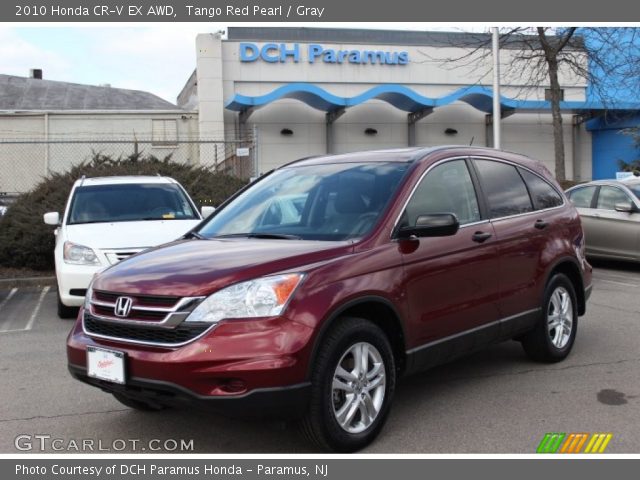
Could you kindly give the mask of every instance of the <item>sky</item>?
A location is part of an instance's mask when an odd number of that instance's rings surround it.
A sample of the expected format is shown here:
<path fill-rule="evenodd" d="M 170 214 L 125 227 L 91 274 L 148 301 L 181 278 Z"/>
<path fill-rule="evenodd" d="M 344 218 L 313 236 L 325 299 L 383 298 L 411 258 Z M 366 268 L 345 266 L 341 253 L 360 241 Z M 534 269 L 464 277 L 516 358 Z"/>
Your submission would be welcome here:
<path fill-rule="evenodd" d="M 121 26 L 93 25 L 78 27 L 63 26 L 55 27 L 24 27 L 0 26 L 0 74 L 28 76 L 31 68 L 42 68 L 44 79 L 94 85 L 109 84 L 113 87 L 142 90 L 153 93 L 173 103 L 196 66 L 195 37 L 198 33 L 208 33 L 225 30 L 226 25 L 217 23 L 201 24 L 183 24 L 148 26 Z M 371 28 L 413 30 L 459 30 L 459 28 L 440 25 L 412 24 L 391 24 L 361 23 L 357 28 Z M 287 26 L 343 27 L 353 27 L 352 23 L 347 24 L 323 23 L 319 24 L 287 24 Z"/>

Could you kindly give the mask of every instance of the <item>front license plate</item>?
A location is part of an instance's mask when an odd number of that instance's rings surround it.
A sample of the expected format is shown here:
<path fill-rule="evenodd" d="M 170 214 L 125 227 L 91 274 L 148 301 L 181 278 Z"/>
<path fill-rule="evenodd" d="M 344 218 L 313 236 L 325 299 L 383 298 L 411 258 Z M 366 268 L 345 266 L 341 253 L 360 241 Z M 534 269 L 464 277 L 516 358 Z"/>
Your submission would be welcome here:
<path fill-rule="evenodd" d="M 93 347 L 89 346 L 87 349 L 87 358 L 88 376 L 120 384 L 125 384 L 125 356 L 123 352 Z"/>

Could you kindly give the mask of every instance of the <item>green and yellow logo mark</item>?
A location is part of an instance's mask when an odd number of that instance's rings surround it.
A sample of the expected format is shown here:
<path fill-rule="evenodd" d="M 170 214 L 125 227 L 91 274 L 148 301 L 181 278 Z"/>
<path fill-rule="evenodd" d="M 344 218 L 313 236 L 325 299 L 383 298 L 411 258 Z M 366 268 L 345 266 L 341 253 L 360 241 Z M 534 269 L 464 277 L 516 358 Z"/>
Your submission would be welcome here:
<path fill-rule="evenodd" d="M 552 454 L 559 453 L 563 454 L 568 453 L 604 453 L 613 435 L 608 433 L 546 433 L 543 438 L 538 447 L 536 453 Z"/>

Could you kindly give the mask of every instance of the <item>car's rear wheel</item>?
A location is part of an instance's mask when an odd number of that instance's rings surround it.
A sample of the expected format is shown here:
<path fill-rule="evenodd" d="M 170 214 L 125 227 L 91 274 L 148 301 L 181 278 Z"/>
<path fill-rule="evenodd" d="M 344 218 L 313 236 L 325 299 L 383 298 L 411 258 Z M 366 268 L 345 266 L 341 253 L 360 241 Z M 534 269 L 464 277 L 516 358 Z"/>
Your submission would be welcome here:
<path fill-rule="evenodd" d="M 113 393 L 113 395 L 119 402 L 128 407 L 136 410 L 150 412 L 162 410 L 167 408 L 163 406 L 158 404 L 154 404 L 135 399 L 123 394 L 117 393 Z"/>
<path fill-rule="evenodd" d="M 392 348 L 384 332 L 374 324 L 364 319 L 352 318 L 341 318 L 324 339 L 314 366 L 310 407 L 302 423 L 303 431 L 309 439 L 323 449 L 328 451 L 351 452 L 365 447 L 376 437 L 383 426 L 388 414 L 395 389 L 396 371 Z"/>
<path fill-rule="evenodd" d="M 58 293 L 57 302 L 57 313 L 59 318 L 64 319 L 74 318 L 78 315 L 79 307 L 70 307 L 64 304 L 61 300 Z"/>
<path fill-rule="evenodd" d="M 578 314 L 577 299 L 574 287 L 569 278 L 563 274 L 556 274 L 549 281 L 546 288 L 543 302 L 541 319 L 533 330 L 522 337 L 522 345 L 528 356 L 534 360 L 549 363 L 561 361 L 569 355 L 576 338 L 578 322 Z"/>

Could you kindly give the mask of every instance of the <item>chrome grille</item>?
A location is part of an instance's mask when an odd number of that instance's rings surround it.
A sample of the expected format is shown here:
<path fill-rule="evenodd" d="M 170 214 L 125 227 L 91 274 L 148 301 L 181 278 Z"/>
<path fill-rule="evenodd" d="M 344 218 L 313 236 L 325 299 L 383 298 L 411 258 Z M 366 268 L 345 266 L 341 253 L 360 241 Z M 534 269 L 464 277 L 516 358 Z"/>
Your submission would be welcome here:
<path fill-rule="evenodd" d="M 85 331 L 88 335 L 102 338 L 153 345 L 164 346 L 178 346 L 189 342 L 204 333 L 212 325 L 206 324 L 182 325 L 172 329 L 160 328 L 148 328 L 127 324 L 119 324 L 102 321 L 86 313 L 84 320 L 84 327 Z"/>
<path fill-rule="evenodd" d="M 204 297 L 188 297 L 141 295 L 93 290 L 90 302 L 90 306 L 85 312 L 83 323 L 84 330 L 90 336 L 121 341 L 166 346 L 176 346 L 192 340 L 209 328 L 211 324 L 193 324 L 184 322 L 188 316 Z M 131 310 L 124 316 L 116 316 L 116 304 L 119 297 L 128 297 L 131 301 Z"/>
<path fill-rule="evenodd" d="M 136 248 L 138 249 L 115 250 L 102 250 L 110 264 L 115 264 L 131 256 L 144 250 L 144 248 Z"/>

